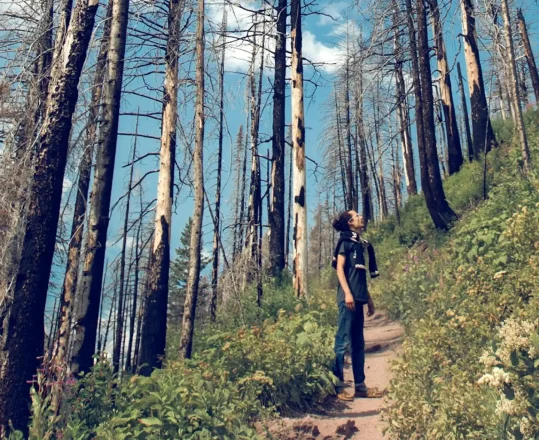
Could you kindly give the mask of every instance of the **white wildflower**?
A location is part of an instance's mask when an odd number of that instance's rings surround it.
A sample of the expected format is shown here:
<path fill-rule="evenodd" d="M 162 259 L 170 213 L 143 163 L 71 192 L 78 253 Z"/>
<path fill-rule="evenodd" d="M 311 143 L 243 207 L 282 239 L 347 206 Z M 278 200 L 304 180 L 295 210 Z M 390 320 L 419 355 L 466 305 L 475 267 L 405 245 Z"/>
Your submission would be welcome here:
<path fill-rule="evenodd" d="M 502 369 L 498 367 L 494 367 L 492 370 L 492 374 L 485 374 L 479 379 L 478 384 L 485 384 L 495 388 L 499 388 L 505 384 L 511 383 L 511 378 L 510 374 L 506 372 Z"/>
<path fill-rule="evenodd" d="M 528 321 L 519 321 L 516 319 L 507 319 L 502 325 L 499 332 L 501 339 L 501 344 L 496 353 L 501 358 L 503 362 L 509 364 L 510 362 L 510 356 L 512 352 L 521 350 L 528 351 L 533 345 L 530 339 L 531 334 L 534 333 L 537 327 L 537 323 Z"/>

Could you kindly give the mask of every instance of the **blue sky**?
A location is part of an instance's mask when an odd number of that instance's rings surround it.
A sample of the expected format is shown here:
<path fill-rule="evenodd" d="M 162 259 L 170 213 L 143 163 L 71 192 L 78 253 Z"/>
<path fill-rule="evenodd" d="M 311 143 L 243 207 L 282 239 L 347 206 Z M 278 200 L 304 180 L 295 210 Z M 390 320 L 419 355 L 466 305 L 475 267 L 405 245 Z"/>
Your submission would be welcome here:
<path fill-rule="evenodd" d="M 306 65 L 305 77 L 315 79 L 319 85 L 316 89 L 310 84 L 305 85 L 309 98 L 306 102 L 306 150 L 308 156 L 323 165 L 323 140 L 326 113 L 324 105 L 332 94 L 332 82 L 344 52 L 342 44 L 346 30 L 352 21 L 361 22 L 365 32 L 369 31 L 369 22 L 362 17 L 368 16 L 370 5 L 365 4 L 362 11 L 349 7 L 350 3 L 342 1 L 328 2 L 321 0 L 319 9 L 324 15 L 310 15 L 304 19 L 304 57 L 316 63 L 324 63 L 315 76 L 312 68 Z M 223 200 L 225 224 L 234 207 L 232 195 L 234 181 L 230 167 L 237 132 L 240 124 L 245 124 L 245 77 L 251 50 L 248 45 L 231 44 L 227 50 L 226 63 L 226 117 L 227 127 L 224 146 L 224 189 Z M 193 133 L 190 126 L 194 99 L 193 87 L 182 87 L 180 93 L 180 115 L 182 130 L 178 138 L 178 161 L 181 169 L 182 179 L 186 177 L 185 159 L 189 147 L 193 147 Z M 133 140 L 133 136 L 120 136 L 117 151 L 112 201 L 112 205 L 126 192 L 129 171 L 125 166 L 129 162 Z M 461 30 L 459 7 L 451 6 L 447 11 L 444 24 L 446 43 L 451 64 L 460 59 L 465 75 L 465 67 L 459 37 Z M 180 235 L 193 209 L 193 203 L 189 188 L 183 186 L 177 197 L 173 216 L 171 245 L 174 250 L 180 243 Z M 216 136 L 216 125 L 213 119 L 208 119 L 206 126 L 205 157 L 205 172 L 206 188 L 212 202 L 214 198 Z M 121 244 L 117 242 L 123 221 L 122 205 L 118 204 L 112 214 L 109 229 L 109 245 L 106 258 L 111 262 L 118 254 Z M 121 113 L 132 113 L 137 111 L 158 113 L 162 110 L 159 103 L 129 94 L 123 94 Z M 321 188 L 317 184 L 313 164 L 308 162 L 307 204 L 311 212 L 316 206 Z M 250 22 L 248 14 L 239 7 L 230 7 L 228 15 L 228 30 L 246 29 Z M 262 100 L 266 104 L 261 123 L 261 139 L 271 137 L 271 95 L 267 94 Z M 154 119 L 140 118 L 138 132 L 156 138 L 160 137 L 160 123 Z M 533 2 L 526 0 L 523 5 L 533 41 L 534 41 L 538 8 Z M 219 4 L 207 3 L 207 29 L 214 28 L 221 22 L 222 8 Z M 155 199 L 157 188 L 157 174 L 152 174 L 143 182 L 144 199 L 148 201 Z M 159 151 L 159 141 L 156 139 L 138 138 L 138 155 Z M 153 86 L 152 96 L 160 99 L 162 76 L 158 71 L 162 66 L 152 67 L 158 73 L 146 77 L 146 84 Z M 137 164 L 135 181 L 147 172 L 158 168 L 158 161 L 151 157 Z M 206 208 L 204 220 L 204 234 L 205 251 L 210 251 L 213 229 L 210 216 Z M 194 61 L 192 54 L 182 58 L 180 81 L 192 76 Z M 119 133 L 131 133 L 135 131 L 136 120 L 135 116 L 121 116 Z M 125 88 L 131 91 L 144 91 L 144 83 L 139 79 L 124 83 Z M 131 10 L 141 8 L 142 13 L 151 12 L 151 5 L 140 0 L 132 2 Z M 267 53 L 269 67 L 266 71 L 263 88 L 268 91 L 272 80 L 271 61 Z M 76 177 L 72 167 L 66 178 L 66 195 Z M 63 264 L 57 267 L 54 273 L 54 281 L 62 283 Z M 132 46 L 127 57 L 129 64 L 140 49 Z M 65 215 L 66 228 L 70 229 L 71 219 L 68 208 Z M 261 146 L 261 153 L 265 154 L 272 144 L 267 143 Z M 206 85 L 211 95 L 217 92 L 210 90 L 211 81 L 207 80 Z M 455 94 L 456 88 L 456 69 L 452 79 Z M 287 97 L 288 122 L 291 97 Z M 262 160 L 262 176 L 265 177 L 265 164 Z M 134 20 L 130 26 L 143 26 Z M 207 104 L 210 108 L 213 98 L 207 98 Z M 57 289 L 52 289 L 52 297 L 58 294 Z M 254 3 L 242 1 L 242 5 L 247 6 Z M 134 232 L 129 239 L 129 245 L 133 242 Z M 207 50 L 206 57 L 210 59 L 212 54 Z M 210 35 L 206 44 L 212 43 Z M 488 88 L 489 78 L 485 77 Z M 535 53 L 539 53 L 534 43 Z M 150 216 L 153 222 L 153 212 Z"/>

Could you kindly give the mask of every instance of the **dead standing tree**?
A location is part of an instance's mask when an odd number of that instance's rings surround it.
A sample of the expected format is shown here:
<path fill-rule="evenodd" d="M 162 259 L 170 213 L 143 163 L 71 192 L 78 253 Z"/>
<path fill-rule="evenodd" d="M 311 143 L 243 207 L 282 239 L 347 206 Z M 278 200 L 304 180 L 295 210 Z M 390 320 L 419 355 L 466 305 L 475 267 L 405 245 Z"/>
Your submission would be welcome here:
<path fill-rule="evenodd" d="M 531 164 L 530 152 L 528 144 L 526 131 L 523 118 L 522 109 L 519 93 L 517 68 L 515 58 L 515 54 L 508 2 L 508 0 L 501 0 L 502 12 L 504 23 L 504 31 L 506 42 L 506 54 L 508 58 L 509 64 L 511 92 L 511 99 L 513 103 L 513 109 L 515 113 L 516 127 L 519 134 L 521 149 L 521 153 L 524 166 L 524 171 L 529 172 Z"/>
<path fill-rule="evenodd" d="M 195 124 L 196 128 L 194 158 L 194 183 L 195 205 L 191 232 L 190 263 L 181 335 L 179 347 L 180 358 L 191 358 L 195 316 L 198 296 L 200 276 L 202 228 L 204 205 L 203 153 L 205 119 L 204 110 L 205 93 L 204 82 L 204 34 L 205 4 L 204 0 L 198 0 L 196 40 L 196 93 Z"/>
<path fill-rule="evenodd" d="M 440 79 L 439 83 L 441 94 L 441 102 L 443 110 L 447 142 L 448 158 L 448 171 L 450 175 L 459 171 L 463 163 L 463 157 L 454 102 L 453 100 L 451 80 L 446 48 L 443 33 L 443 29 L 440 10 L 437 0 L 428 0 L 431 13 L 432 24 L 436 47 L 436 55 Z"/>
<path fill-rule="evenodd" d="M 270 265 L 273 275 L 279 275 L 285 267 L 285 174 L 285 159 L 286 155 L 285 124 L 286 94 L 286 32 L 287 10 L 287 0 L 279 0 L 276 11 L 277 17 L 276 33 L 275 38 L 276 42 L 274 59 L 275 69 L 274 74 L 273 123 L 272 156 L 271 187 L 269 222 L 270 229 L 269 242 Z"/>
<path fill-rule="evenodd" d="M 291 104 L 292 118 L 293 175 L 293 232 L 293 285 L 295 294 L 299 297 L 305 297 L 308 291 L 307 282 L 308 259 L 307 234 L 306 177 L 305 148 L 304 86 L 303 81 L 302 38 L 302 21 L 301 0 L 291 0 L 291 52 L 292 100 Z"/>
<path fill-rule="evenodd" d="M 521 36 L 525 51 L 526 60 L 528 64 L 528 68 L 530 73 L 531 80 L 536 100 L 536 105 L 539 105 L 539 76 L 535 60 L 528 34 L 527 26 L 521 9 L 518 9 L 517 15 L 519 28 Z"/>
<path fill-rule="evenodd" d="M 141 346 L 138 363 L 142 375 L 150 375 L 154 368 L 160 368 L 162 364 L 162 359 L 165 354 L 167 313 L 170 264 L 170 239 L 174 190 L 174 176 L 176 144 L 178 95 L 179 49 L 181 33 L 181 21 L 184 4 L 182 0 L 170 0 L 168 22 L 168 37 L 165 58 L 165 77 L 162 118 L 162 129 L 160 153 L 160 167 L 158 183 L 155 228 L 154 238 L 149 266 L 149 290 L 145 305 L 141 341 Z"/>
<path fill-rule="evenodd" d="M 448 229 L 456 216 L 449 206 L 443 189 L 436 146 L 432 83 L 432 79 L 429 58 L 428 31 L 425 0 L 416 0 L 417 24 L 417 39 L 414 24 L 414 19 L 411 0 L 405 0 L 412 64 L 412 70 L 416 109 L 416 122 L 418 150 L 420 164 L 422 188 L 430 215 L 436 227 L 442 229 Z"/>
<path fill-rule="evenodd" d="M 473 141 L 473 149 L 474 153 L 487 152 L 493 147 L 497 146 L 497 144 L 491 123 L 486 97 L 479 51 L 477 40 L 476 22 L 473 1 L 471 0 L 461 0 L 462 25 L 468 81 L 470 95 Z"/>
<path fill-rule="evenodd" d="M 13 422 L 13 427 L 27 434 L 30 402 L 30 385 L 39 363 L 39 357 L 43 355 L 44 327 L 44 316 L 48 285 L 56 239 L 56 235 L 68 149 L 68 142 L 73 115 L 78 98 L 78 85 L 91 37 L 98 5 L 97 0 L 81 0 L 76 5 L 61 56 L 63 61 L 56 77 L 52 78 L 49 88 L 50 98 L 44 113 L 43 122 L 36 138 L 36 156 L 32 187 L 28 193 L 26 217 L 24 221 L 21 256 L 16 271 L 15 285 L 9 295 L 2 298 L 0 312 L 0 435 L 7 435 L 9 431 L 9 421 Z"/>
<path fill-rule="evenodd" d="M 123 79 L 129 4 L 129 0 L 114 0 L 111 21 L 111 30 L 107 56 L 107 67 L 106 80 L 103 87 L 102 106 L 102 120 L 98 145 L 89 216 L 89 224 L 83 271 L 77 294 L 80 305 L 80 310 L 76 318 L 76 323 L 72 357 L 72 372 L 89 372 L 94 362 L 96 341 L 106 247 L 107 234 L 109 223 L 109 214 L 117 144 L 121 94 Z"/>

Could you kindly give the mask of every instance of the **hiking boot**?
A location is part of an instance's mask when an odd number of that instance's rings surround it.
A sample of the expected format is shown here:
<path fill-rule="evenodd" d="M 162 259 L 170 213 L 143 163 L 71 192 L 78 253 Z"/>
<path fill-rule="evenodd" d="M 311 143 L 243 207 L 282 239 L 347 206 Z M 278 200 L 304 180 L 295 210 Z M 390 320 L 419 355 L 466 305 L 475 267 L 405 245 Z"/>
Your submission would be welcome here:
<path fill-rule="evenodd" d="M 336 396 L 338 400 L 345 401 L 353 401 L 355 396 L 343 389 L 340 390 L 337 390 L 337 392 Z"/>
<path fill-rule="evenodd" d="M 384 396 L 386 392 L 382 391 L 381 391 L 377 388 L 369 388 L 364 384 L 366 383 L 358 384 L 355 388 L 355 397 L 362 398 L 380 398 Z"/>

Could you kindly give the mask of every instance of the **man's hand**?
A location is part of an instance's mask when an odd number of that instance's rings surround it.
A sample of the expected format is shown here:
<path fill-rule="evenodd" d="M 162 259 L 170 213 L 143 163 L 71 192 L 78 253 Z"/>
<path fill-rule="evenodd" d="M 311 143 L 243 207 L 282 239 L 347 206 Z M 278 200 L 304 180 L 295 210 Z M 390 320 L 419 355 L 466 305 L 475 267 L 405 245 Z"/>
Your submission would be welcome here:
<path fill-rule="evenodd" d="M 345 304 L 348 309 L 352 311 L 355 310 L 355 300 L 351 293 L 346 293 L 345 296 Z"/>
<path fill-rule="evenodd" d="M 368 308 L 367 315 L 369 317 L 374 315 L 375 313 L 375 308 L 374 303 L 372 299 L 373 298 L 369 296 L 368 304 Z"/>

